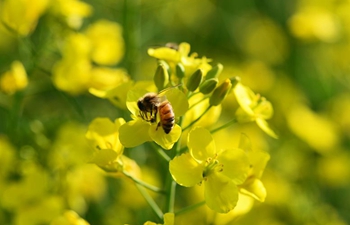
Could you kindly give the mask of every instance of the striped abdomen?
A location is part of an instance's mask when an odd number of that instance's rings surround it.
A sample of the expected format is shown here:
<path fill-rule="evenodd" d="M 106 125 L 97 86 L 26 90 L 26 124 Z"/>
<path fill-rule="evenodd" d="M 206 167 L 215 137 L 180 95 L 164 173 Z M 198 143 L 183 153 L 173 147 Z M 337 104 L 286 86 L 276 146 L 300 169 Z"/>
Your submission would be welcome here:
<path fill-rule="evenodd" d="M 167 101 L 163 101 L 158 107 L 158 109 L 160 117 L 160 123 L 165 133 L 167 134 L 171 131 L 174 126 L 175 121 L 175 117 L 171 104 Z"/>

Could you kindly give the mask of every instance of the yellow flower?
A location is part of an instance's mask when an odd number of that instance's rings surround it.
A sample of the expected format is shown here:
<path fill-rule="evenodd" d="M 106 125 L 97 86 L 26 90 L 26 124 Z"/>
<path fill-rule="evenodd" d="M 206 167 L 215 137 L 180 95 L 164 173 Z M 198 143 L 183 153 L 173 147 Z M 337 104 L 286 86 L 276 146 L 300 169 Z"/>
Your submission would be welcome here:
<path fill-rule="evenodd" d="M 238 148 L 234 149 L 229 149 L 217 151 L 215 145 L 215 143 L 209 131 L 203 128 L 196 127 L 188 134 L 188 142 L 189 152 L 176 157 L 170 161 L 169 168 L 173 178 L 179 184 L 186 187 L 190 187 L 204 182 L 205 190 L 205 196 L 206 204 L 213 210 L 222 213 L 226 213 L 233 209 L 236 205 L 238 200 L 238 185 L 242 184 L 247 178 L 249 166 L 249 161 L 247 155 L 243 150 Z"/>
<path fill-rule="evenodd" d="M 143 224 L 146 225 L 174 225 L 175 217 L 174 213 L 165 213 L 164 216 L 164 224 L 159 224 L 152 222 L 148 221 Z"/>
<path fill-rule="evenodd" d="M 162 126 L 158 126 L 158 122 L 160 121 L 159 114 L 158 112 L 157 116 L 156 121 L 153 122 L 142 119 L 140 115 L 140 110 L 137 105 L 137 101 L 147 93 L 147 91 L 139 89 L 133 89 L 128 92 L 127 101 L 127 107 L 132 114 L 132 120 L 123 125 L 120 129 L 120 140 L 123 145 L 128 148 L 134 147 L 148 141 L 153 141 L 165 149 L 171 149 L 176 141 L 177 142 L 181 134 L 181 127 L 175 123 L 170 133 L 166 134 L 162 128 Z M 179 89 L 173 88 L 165 93 L 168 100 L 172 106 L 173 111 L 176 117 L 181 116 L 186 112 L 188 108 L 188 104 L 186 96 Z"/>
<path fill-rule="evenodd" d="M 69 27 L 76 29 L 80 28 L 83 22 L 83 18 L 90 16 L 92 12 L 92 7 L 88 4 L 84 2 L 77 0 L 52 0 L 51 4 L 51 8 L 52 12 L 58 16 L 63 18 Z"/>
<path fill-rule="evenodd" d="M 167 47 L 153 48 L 148 49 L 148 54 L 153 57 L 159 59 L 165 60 L 173 69 L 175 72 L 175 64 L 181 63 L 184 67 L 186 76 L 189 76 L 199 69 L 203 70 L 203 74 L 205 74 L 212 68 L 209 63 L 211 60 L 205 57 L 201 58 L 197 58 L 199 54 L 193 53 L 189 56 L 190 50 L 190 46 L 187 42 L 182 42 L 175 48 L 171 46 Z"/>
<path fill-rule="evenodd" d="M 85 91 L 90 81 L 91 74 L 90 74 L 92 65 L 91 64 L 89 56 L 91 49 L 91 44 L 89 39 L 85 35 L 77 33 L 69 35 L 66 40 L 63 52 L 63 59 L 56 64 L 53 69 L 53 81 L 55 85 L 58 89 L 62 90 L 74 95 L 79 94 Z"/>
<path fill-rule="evenodd" d="M 85 219 L 80 218 L 78 214 L 75 212 L 71 210 L 68 210 L 64 212 L 63 215 L 60 216 L 54 219 L 50 224 L 51 225 L 89 225 L 89 223 L 84 220 Z"/>
<path fill-rule="evenodd" d="M 18 61 L 14 61 L 11 66 L 11 69 L 3 74 L 0 79 L 0 89 L 5 93 L 9 94 L 13 94 L 17 91 L 24 89 L 27 86 L 28 82 L 27 75 L 24 67 L 22 63 Z"/>
<path fill-rule="evenodd" d="M 124 149 L 119 140 L 119 128 L 125 123 L 124 119 L 120 118 L 116 119 L 113 123 L 109 118 L 95 118 L 90 124 L 88 130 L 86 134 L 86 138 L 90 141 L 91 145 L 96 149 L 96 153 L 92 161 L 92 162 L 96 164 L 102 168 L 109 171 L 117 171 L 121 169 L 122 163 L 120 159 Z"/>
<path fill-rule="evenodd" d="M 85 33 L 72 33 L 67 37 L 62 54 L 62 60 L 56 63 L 53 69 L 53 81 L 56 87 L 59 89 L 74 95 L 80 94 L 90 89 L 98 95 L 104 95 L 103 91 L 108 91 L 124 83 L 129 81 L 129 77 L 124 69 L 120 69 L 104 67 L 93 66 L 93 62 L 98 64 L 111 65 L 119 62 L 124 52 L 124 46 L 119 25 L 115 23 L 106 21 L 98 21 L 90 26 Z"/>
<path fill-rule="evenodd" d="M 14 31 L 23 36 L 25 36 L 32 32 L 35 28 L 38 20 L 40 16 L 44 13 L 48 5 L 49 0 L 5 0 L 0 11 L 0 21 L 3 22 L 6 27 Z"/>
<path fill-rule="evenodd" d="M 256 121 L 257 125 L 266 133 L 272 137 L 277 138 L 277 136 L 273 130 L 269 126 L 266 120 L 271 118 L 273 114 L 273 109 L 272 104 L 263 97 L 258 94 L 256 94 L 249 88 L 239 83 L 234 87 L 234 93 L 239 104 L 240 108 L 236 112 L 236 117 L 239 123 L 244 123 L 252 121 Z"/>
<path fill-rule="evenodd" d="M 91 56 L 92 60 L 97 63 L 103 65 L 113 65 L 119 62 L 124 54 L 124 43 L 122 35 L 122 29 L 120 25 L 114 22 L 109 21 L 105 20 L 100 20 L 89 26 L 86 31 L 86 35 L 91 41 L 93 49 L 92 48 Z"/>
<path fill-rule="evenodd" d="M 248 137 L 242 134 L 241 137 L 239 147 L 244 150 L 245 150 L 248 156 L 251 166 L 248 173 L 248 176 L 245 182 L 239 186 L 240 192 L 244 194 L 254 198 L 259 201 L 263 202 L 266 197 L 266 190 L 261 180 L 260 179 L 266 166 L 266 165 L 270 158 L 270 156 L 266 151 L 252 149 L 250 141 Z"/>

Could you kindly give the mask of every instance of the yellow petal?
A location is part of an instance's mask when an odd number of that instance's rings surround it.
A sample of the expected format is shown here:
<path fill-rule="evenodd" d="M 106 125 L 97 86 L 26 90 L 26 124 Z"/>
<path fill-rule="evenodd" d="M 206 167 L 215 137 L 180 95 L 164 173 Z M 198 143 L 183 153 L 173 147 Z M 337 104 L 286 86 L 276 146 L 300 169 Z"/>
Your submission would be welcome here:
<path fill-rule="evenodd" d="M 253 103 L 255 94 L 248 88 L 244 86 L 240 83 L 238 83 L 234 88 L 234 93 L 238 102 L 240 106 L 243 110 L 246 113 L 251 116 L 254 116 L 254 113 L 252 109 L 251 110 L 251 106 Z"/>
<path fill-rule="evenodd" d="M 163 47 L 159 48 L 152 48 L 148 49 L 148 54 L 153 57 L 158 59 L 162 59 L 167 61 L 178 62 L 180 61 L 180 53 L 177 51 L 173 49 L 166 47 Z"/>
<path fill-rule="evenodd" d="M 205 183 L 205 197 L 206 203 L 208 207 L 217 212 L 222 213 L 227 213 L 235 207 L 237 203 L 238 199 L 238 189 L 236 185 L 233 181 L 229 179 L 224 177 L 217 173 L 213 173 L 212 175 L 207 177 L 207 181 Z"/>
<path fill-rule="evenodd" d="M 241 193 L 248 195 L 254 198 L 259 201 L 264 202 L 266 197 L 266 190 L 261 180 L 257 179 L 253 179 L 248 183 L 243 185 L 243 186 L 240 190 Z"/>
<path fill-rule="evenodd" d="M 93 61 L 99 64 L 106 65 L 113 65 L 119 62 L 124 54 L 124 41 L 122 35 L 122 30 L 121 26 L 117 23 L 106 20 L 99 20 L 88 27 L 86 34 L 90 39 L 92 43 L 93 47 L 91 55 Z"/>
<path fill-rule="evenodd" d="M 114 123 L 108 118 L 95 118 L 90 124 L 88 130 L 86 134 L 87 139 L 89 139 L 92 144 L 93 147 L 97 147 L 99 149 L 112 149 L 117 152 L 118 152 L 122 151 L 122 147 L 119 141 L 118 136 L 118 131 L 121 125 L 125 123 L 124 119 L 122 118 L 116 119 Z"/>
<path fill-rule="evenodd" d="M 175 142 L 177 142 L 181 135 L 182 130 L 180 126 L 176 124 L 174 126 L 170 133 L 166 134 L 161 126 L 157 127 L 159 126 L 156 124 L 151 124 L 153 125 L 149 127 L 149 135 L 154 142 L 155 142 L 163 148 L 167 150 L 171 149 L 173 146 Z"/>
<path fill-rule="evenodd" d="M 231 149 L 225 150 L 219 153 L 217 158 L 220 164 L 223 164 L 223 169 L 222 173 L 229 178 L 236 184 L 242 184 L 246 179 L 248 175 L 250 164 L 247 154 L 242 150 L 237 148 L 238 149 Z"/>
<path fill-rule="evenodd" d="M 204 169 L 202 165 L 195 161 L 189 153 L 186 153 L 176 157 L 172 160 L 170 161 L 169 166 L 170 173 L 171 173 L 174 180 L 179 184 L 186 187 L 191 187 L 201 182 L 203 178 L 202 174 Z"/>
<path fill-rule="evenodd" d="M 269 126 L 266 120 L 259 118 L 257 118 L 256 121 L 257 125 L 266 133 L 270 136 L 276 139 L 278 138 L 278 136 Z"/>
<path fill-rule="evenodd" d="M 140 119 L 136 119 L 128 122 L 122 125 L 119 130 L 119 139 L 123 146 L 129 148 L 138 146 L 145 142 L 153 140 L 149 136 L 148 132 L 150 125 L 150 124 Z"/>
<path fill-rule="evenodd" d="M 189 132 L 188 139 L 188 146 L 190 150 L 191 155 L 197 160 L 201 161 L 205 161 L 210 157 L 214 157 L 216 152 L 215 142 L 214 141 L 209 131 L 201 127 L 196 127 Z"/>
<path fill-rule="evenodd" d="M 174 213 L 165 213 L 164 216 L 164 225 L 174 225 L 175 216 Z"/>

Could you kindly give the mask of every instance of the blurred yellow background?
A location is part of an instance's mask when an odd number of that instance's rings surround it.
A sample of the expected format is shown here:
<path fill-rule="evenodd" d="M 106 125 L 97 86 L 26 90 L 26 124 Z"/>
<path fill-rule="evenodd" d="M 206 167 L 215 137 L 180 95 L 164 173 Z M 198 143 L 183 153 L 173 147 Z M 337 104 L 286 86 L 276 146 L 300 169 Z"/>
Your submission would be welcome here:
<path fill-rule="evenodd" d="M 283 1 L 263 0 L 234 1 L 228 0 L 107 0 L 103 1 L 49 0 L 0 0 L 0 224 L 48 224 L 69 207 L 91 224 L 106 225 L 127 223 L 140 224 L 154 216 L 133 184 L 126 180 L 118 180 L 92 165 L 86 163 L 91 153 L 84 136 L 88 125 L 95 117 L 109 117 L 113 119 L 129 114 L 109 103 L 88 93 L 88 87 L 101 88 L 130 78 L 139 81 L 152 80 L 156 68 L 154 59 L 147 55 L 147 48 L 161 46 L 169 42 L 187 42 L 191 44 L 191 51 L 212 59 L 214 64 L 221 62 L 224 66 L 222 78 L 239 76 L 244 84 L 269 99 L 274 107 L 274 116 L 269 122 L 279 136 L 278 140 L 272 139 L 252 124 L 219 132 L 213 136 L 218 146 L 223 147 L 243 132 L 249 135 L 255 148 L 269 152 L 271 158 L 262 177 L 267 190 L 267 197 L 264 203 L 255 202 L 251 210 L 239 216 L 218 215 L 213 219 L 204 206 L 199 209 L 197 221 L 217 221 L 212 224 L 301 225 L 343 225 L 350 223 L 350 0 L 287 0 Z M 149 153 L 146 146 L 127 152 L 140 166 L 145 179 L 156 185 L 163 173 L 156 169 L 165 165 L 151 167 L 158 162 Z M 233 114 L 238 105 L 231 94 L 222 105 L 222 120 Z M 179 205 L 201 197 L 185 193 L 180 187 L 181 196 L 177 199 Z M 178 217 L 179 224 L 192 224 L 185 214 Z M 96 83 L 96 75 L 108 77 L 112 82 Z M 87 56 L 86 48 L 91 48 L 94 54 Z M 118 79 L 113 81 L 110 74 L 118 74 Z M 120 49 L 114 53 L 110 48 Z M 119 44 L 113 47 L 115 39 Z"/>

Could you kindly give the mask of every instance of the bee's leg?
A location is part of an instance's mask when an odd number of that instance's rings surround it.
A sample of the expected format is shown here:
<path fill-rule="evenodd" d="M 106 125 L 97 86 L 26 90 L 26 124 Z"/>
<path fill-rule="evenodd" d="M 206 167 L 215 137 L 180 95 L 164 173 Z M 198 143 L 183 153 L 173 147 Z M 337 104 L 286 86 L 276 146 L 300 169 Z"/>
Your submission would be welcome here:
<path fill-rule="evenodd" d="M 151 121 L 152 123 L 156 122 L 157 119 L 158 107 L 156 106 L 155 105 L 152 111 L 151 112 Z M 152 116 L 152 112 L 153 111 L 154 111 L 154 116 Z"/>
<path fill-rule="evenodd" d="M 161 124 L 160 123 L 159 121 L 156 128 L 156 130 L 158 130 L 158 126 L 159 128 Z"/>

